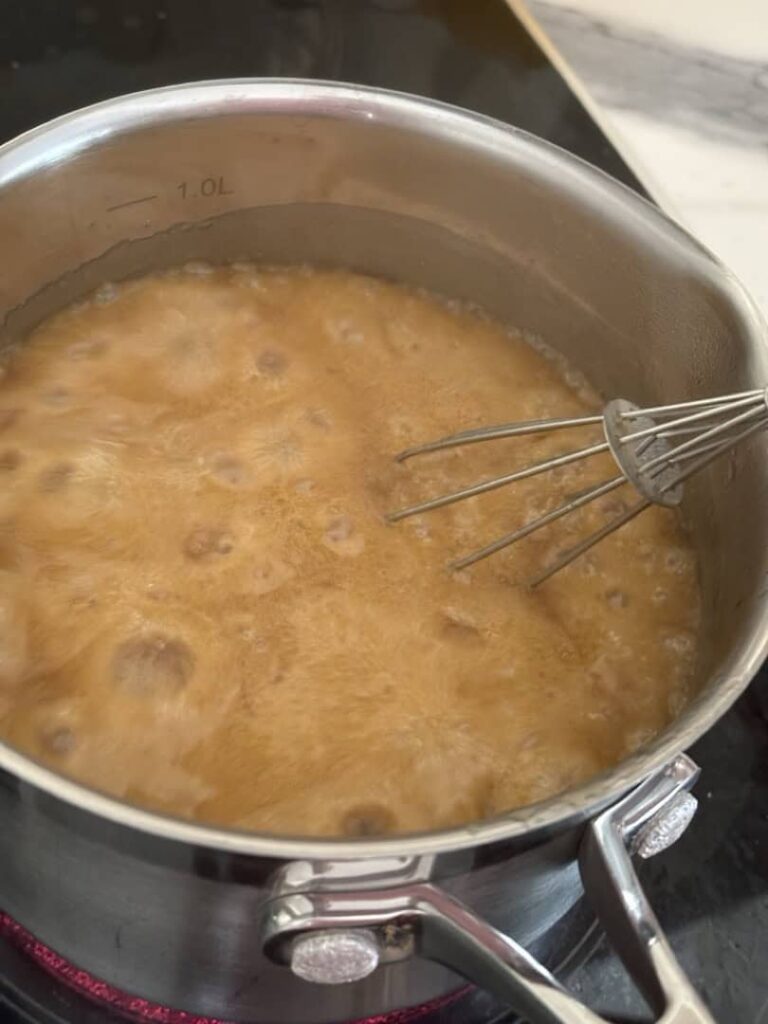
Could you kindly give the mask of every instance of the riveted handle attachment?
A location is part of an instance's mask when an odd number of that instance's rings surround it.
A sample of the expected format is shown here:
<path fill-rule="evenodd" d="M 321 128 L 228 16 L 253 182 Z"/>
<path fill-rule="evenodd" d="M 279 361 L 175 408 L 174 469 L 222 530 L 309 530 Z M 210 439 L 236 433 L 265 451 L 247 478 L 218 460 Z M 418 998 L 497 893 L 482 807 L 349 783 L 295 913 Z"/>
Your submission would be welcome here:
<path fill-rule="evenodd" d="M 338 878 L 334 889 L 295 893 L 272 901 L 265 926 L 265 950 L 274 959 L 287 964 L 301 977 L 326 984 L 362 979 L 379 964 L 405 959 L 414 953 L 442 964 L 505 1001 L 533 1024 L 607 1024 L 604 1019 L 585 1006 L 516 941 L 500 932 L 439 887 L 422 881 L 353 890 L 338 887 Z M 586 828 L 578 858 L 585 891 L 613 944 L 661 1024 L 715 1024 L 677 962 L 640 885 L 632 864 L 631 852 L 646 857 L 660 852 L 679 838 L 695 812 L 696 802 L 688 792 L 699 773 L 693 760 L 683 755 L 591 822 Z"/>

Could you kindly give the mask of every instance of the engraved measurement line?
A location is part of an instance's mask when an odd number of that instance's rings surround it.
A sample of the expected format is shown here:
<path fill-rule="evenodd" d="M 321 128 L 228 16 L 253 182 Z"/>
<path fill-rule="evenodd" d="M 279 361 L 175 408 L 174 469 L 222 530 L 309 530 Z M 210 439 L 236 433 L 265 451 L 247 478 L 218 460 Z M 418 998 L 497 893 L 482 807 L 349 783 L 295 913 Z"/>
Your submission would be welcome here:
<path fill-rule="evenodd" d="M 157 193 L 116 204 L 107 208 L 107 212 L 112 212 L 127 207 L 153 200 L 158 198 Z"/>

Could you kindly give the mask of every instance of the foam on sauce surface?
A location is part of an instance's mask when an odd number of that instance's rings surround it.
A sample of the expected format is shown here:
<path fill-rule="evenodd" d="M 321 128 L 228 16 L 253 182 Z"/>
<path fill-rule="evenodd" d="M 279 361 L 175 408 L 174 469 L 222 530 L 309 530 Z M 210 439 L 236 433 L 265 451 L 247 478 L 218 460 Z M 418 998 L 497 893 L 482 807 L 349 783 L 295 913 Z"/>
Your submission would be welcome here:
<path fill-rule="evenodd" d="M 149 807 L 216 823 L 282 833 L 362 835 L 450 826 L 544 798 L 613 764 L 661 729 L 688 700 L 698 616 L 694 560 L 674 513 L 654 507 L 533 593 L 519 583 L 634 497 L 628 486 L 504 553 L 453 576 L 443 566 L 615 471 L 610 458 L 578 464 L 391 527 L 382 513 L 551 455 L 593 437 L 588 431 L 471 446 L 396 465 L 391 456 L 410 444 L 480 424 L 579 413 L 596 406 L 595 398 L 522 340 L 476 313 L 391 284 L 339 271 L 271 270 L 239 265 L 210 272 L 197 266 L 111 288 L 44 323 L 10 360 L 0 391 L 0 735 L 21 749 L 86 783 Z"/>

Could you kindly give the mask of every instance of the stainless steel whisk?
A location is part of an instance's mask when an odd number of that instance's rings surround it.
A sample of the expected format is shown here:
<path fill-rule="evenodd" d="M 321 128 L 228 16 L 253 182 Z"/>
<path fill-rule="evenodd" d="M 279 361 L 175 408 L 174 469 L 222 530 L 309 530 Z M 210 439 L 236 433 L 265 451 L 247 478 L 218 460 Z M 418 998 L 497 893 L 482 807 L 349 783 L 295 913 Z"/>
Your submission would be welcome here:
<path fill-rule="evenodd" d="M 684 482 L 719 456 L 768 425 L 768 387 L 734 394 L 664 406 L 641 408 L 623 398 L 610 401 L 599 415 L 511 423 L 465 431 L 405 450 L 395 457 L 398 462 L 439 450 L 503 438 L 602 424 L 605 440 L 569 452 L 388 514 L 390 523 L 451 504 L 607 451 L 612 455 L 620 473 L 448 565 L 457 571 L 512 545 L 562 517 L 630 482 L 638 493 L 640 500 L 575 546 L 567 550 L 529 582 L 532 587 L 542 583 L 653 504 L 675 506 L 682 500 Z"/>

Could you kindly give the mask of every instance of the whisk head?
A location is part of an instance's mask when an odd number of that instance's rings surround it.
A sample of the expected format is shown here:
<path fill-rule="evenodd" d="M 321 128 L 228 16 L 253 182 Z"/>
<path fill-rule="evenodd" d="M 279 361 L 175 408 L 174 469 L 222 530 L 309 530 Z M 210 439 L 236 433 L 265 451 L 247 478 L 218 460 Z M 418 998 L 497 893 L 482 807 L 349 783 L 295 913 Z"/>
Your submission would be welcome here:
<path fill-rule="evenodd" d="M 768 387 L 734 394 L 671 405 L 642 408 L 624 399 L 611 400 L 600 415 L 511 423 L 469 430 L 406 449 L 395 457 L 400 462 L 431 452 L 492 440 L 601 424 L 605 440 L 542 461 L 501 476 L 479 482 L 389 514 L 388 519 L 391 523 L 429 511 L 610 451 L 619 473 L 452 563 L 448 567 L 458 571 L 509 546 L 629 482 L 640 497 L 636 503 L 579 543 L 564 552 L 529 582 L 532 587 L 543 582 L 653 504 L 675 506 L 682 500 L 685 481 L 718 457 L 768 425 Z"/>

